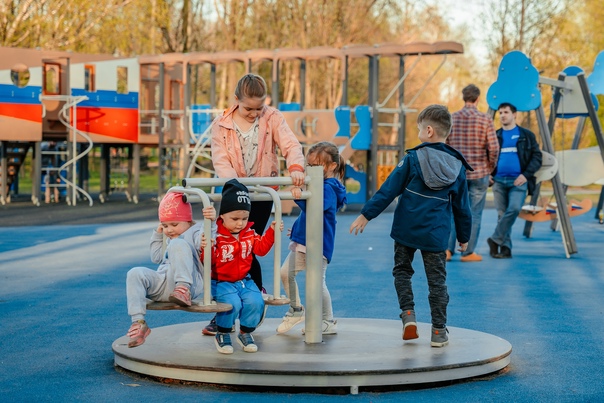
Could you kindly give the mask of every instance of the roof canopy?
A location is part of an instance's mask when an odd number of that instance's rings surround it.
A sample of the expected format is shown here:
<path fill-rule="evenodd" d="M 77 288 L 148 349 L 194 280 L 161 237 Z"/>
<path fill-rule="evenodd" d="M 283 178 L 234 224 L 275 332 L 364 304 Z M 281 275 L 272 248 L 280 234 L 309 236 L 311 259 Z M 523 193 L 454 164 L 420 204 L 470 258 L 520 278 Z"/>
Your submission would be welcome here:
<path fill-rule="evenodd" d="M 196 64 L 207 63 L 214 64 L 236 62 L 251 63 L 261 61 L 300 60 L 316 60 L 328 58 L 336 59 L 364 57 L 369 57 L 378 55 L 387 57 L 417 55 L 461 54 L 464 50 L 462 44 L 455 42 L 438 42 L 432 43 L 415 42 L 406 44 L 389 43 L 370 45 L 348 45 L 341 48 L 337 48 L 324 46 L 305 49 L 298 48 L 268 49 L 259 49 L 243 51 L 200 52 L 186 53 L 172 53 L 163 55 L 143 56 L 139 58 L 141 64 L 154 64 L 159 63 L 174 64 L 179 63 Z"/>

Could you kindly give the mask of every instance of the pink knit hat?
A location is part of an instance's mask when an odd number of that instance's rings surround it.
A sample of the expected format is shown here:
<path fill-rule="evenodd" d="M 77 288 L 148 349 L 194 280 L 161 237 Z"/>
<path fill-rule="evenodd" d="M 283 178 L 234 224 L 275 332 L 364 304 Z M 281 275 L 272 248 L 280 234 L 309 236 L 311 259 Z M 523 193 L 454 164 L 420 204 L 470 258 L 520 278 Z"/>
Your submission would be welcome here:
<path fill-rule="evenodd" d="M 192 221 L 192 208 L 190 203 L 184 202 L 181 193 L 170 192 L 164 196 L 159 205 L 158 213 L 160 222 L 177 221 L 185 221 L 187 222 Z"/>

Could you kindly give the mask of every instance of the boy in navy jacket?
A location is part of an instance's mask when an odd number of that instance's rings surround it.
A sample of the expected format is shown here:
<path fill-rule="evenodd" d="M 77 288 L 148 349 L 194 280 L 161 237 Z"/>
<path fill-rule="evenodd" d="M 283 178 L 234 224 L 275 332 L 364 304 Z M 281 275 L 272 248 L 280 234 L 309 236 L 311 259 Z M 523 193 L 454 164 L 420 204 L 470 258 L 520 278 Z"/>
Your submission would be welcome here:
<path fill-rule="evenodd" d="M 391 235 L 395 242 L 395 265 L 393 269 L 394 283 L 398 297 L 403 325 L 403 340 L 418 339 L 411 278 L 414 273 L 412 262 L 416 250 L 420 250 L 424 263 L 429 290 L 432 325 L 431 346 L 442 347 L 448 344 L 446 324 L 446 311 L 449 299 L 446 283 L 446 252 L 451 223 L 451 213 L 454 220 L 460 251 L 465 251 L 470 236 L 472 220 L 466 181 L 466 170 L 473 170 L 460 153 L 444 143 L 451 130 L 451 116 L 446 107 L 441 105 L 430 105 L 418 115 L 419 138 L 423 143 L 409 150 L 375 195 L 366 203 L 360 214 L 351 225 L 350 232 L 362 232 L 369 221 L 378 216 L 398 195 L 399 199 L 395 210 Z"/>

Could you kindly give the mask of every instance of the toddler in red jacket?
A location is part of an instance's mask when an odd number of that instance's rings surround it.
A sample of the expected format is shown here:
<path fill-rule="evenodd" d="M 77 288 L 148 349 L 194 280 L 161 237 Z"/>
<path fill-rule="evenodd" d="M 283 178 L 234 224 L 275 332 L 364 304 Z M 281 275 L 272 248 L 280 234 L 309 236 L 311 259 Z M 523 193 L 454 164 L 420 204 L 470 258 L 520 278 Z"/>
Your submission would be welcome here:
<path fill-rule="evenodd" d="M 217 302 L 230 304 L 234 307 L 228 312 L 221 312 L 216 315 L 217 332 L 215 338 L 215 342 L 218 352 L 225 354 L 233 354 L 230 332 L 237 318 L 240 322 L 237 340 L 245 352 L 256 352 L 258 348 L 251 333 L 255 330 L 260 321 L 264 308 L 264 301 L 261 293 L 249 273 L 254 255 L 265 256 L 273 246 L 275 222 L 274 220 L 264 235 L 260 236 L 251 228 L 253 223 L 248 221 L 251 208 L 251 201 L 247 188 L 234 178 L 225 184 L 223 188 L 215 241 L 212 248 L 212 294 Z"/>

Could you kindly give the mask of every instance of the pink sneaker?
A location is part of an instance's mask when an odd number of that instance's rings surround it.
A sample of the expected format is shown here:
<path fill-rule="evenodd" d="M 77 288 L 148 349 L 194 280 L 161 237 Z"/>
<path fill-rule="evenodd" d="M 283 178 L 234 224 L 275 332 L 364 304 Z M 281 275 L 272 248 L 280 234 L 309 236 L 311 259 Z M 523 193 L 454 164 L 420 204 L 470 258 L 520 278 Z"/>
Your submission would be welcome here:
<path fill-rule="evenodd" d="M 139 320 L 132 323 L 127 335 L 130 339 L 128 346 L 129 348 L 136 347 L 142 345 L 145 341 L 146 337 L 151 333 L 151 329 L 147 325 L 145 320 Z"/>
<path fill-rule="evenodd" d="M 174 291 L 169 295 L 169 301 L 178 305 L 185 307 L 191 307 L 191 298 L 190 291 L 187 286 L 180 285 L 175 287 Z"/>

